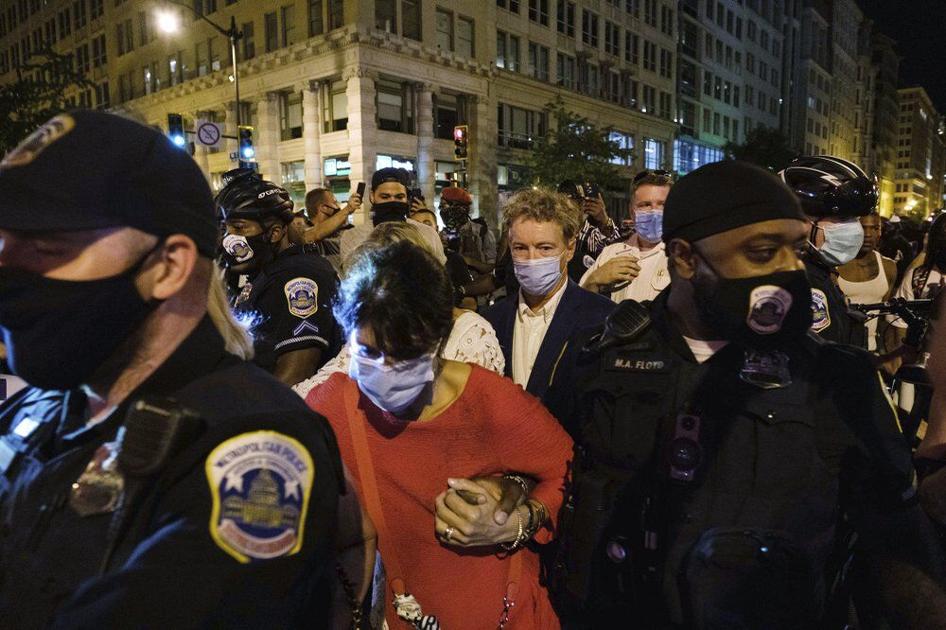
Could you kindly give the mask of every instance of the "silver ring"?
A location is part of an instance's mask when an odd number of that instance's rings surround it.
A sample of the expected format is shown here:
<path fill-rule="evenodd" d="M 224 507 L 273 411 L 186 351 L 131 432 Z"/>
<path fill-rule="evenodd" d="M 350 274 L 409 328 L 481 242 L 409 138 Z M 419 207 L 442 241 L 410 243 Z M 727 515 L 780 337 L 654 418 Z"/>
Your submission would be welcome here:
<path fill-rule="evenodd" d="M 443 533 L 443 537 L 444 541 L 449 543 L 456 530 L 453 526 L 448 526 Z"/>

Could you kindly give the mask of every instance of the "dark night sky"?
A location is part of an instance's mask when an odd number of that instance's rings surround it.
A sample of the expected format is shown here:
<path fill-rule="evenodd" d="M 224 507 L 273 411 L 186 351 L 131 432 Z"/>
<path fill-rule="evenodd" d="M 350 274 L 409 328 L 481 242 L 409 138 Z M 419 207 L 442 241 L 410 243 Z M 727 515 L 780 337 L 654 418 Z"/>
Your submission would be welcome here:
<path fill-rule="evenodd" d="M 872 19 L 881 32 L 897 40 L 897 50 L 901 57 L 899 87 L 923 86 L 927 91 L 940 114 L 946 114 L 946 0 L 858 0 L 859 5 L 867 16 Z"/>

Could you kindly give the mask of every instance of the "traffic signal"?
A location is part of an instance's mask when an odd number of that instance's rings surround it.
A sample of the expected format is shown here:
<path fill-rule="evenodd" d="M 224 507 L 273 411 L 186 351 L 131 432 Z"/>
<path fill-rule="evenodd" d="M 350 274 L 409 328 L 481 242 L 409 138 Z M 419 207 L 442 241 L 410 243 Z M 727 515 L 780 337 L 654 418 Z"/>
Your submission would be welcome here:
<path fill-rule="evenodd" d="M 453 135 L 455 146 L 454 156 L 456 160 L 463 160 L 467 159 L 468 153 L 468 125 L 458 125 L 454 127 Z"/>
<path fill-rule="evenodd" d="M 170 113 L 167 115 L 168 127 L 168 136 L 173 143 L 180 148 L 184 148 L 187 144 L 182 115 L 178 113 Z"/>
<path fill-rule="evenodd" d="M 238 131 L 239 143 L 239 152 L 240 160 L 252 160 L 255 156 L 255 149 L 253 145 L 253 127 L 247 126 L 240 126 Z"/>

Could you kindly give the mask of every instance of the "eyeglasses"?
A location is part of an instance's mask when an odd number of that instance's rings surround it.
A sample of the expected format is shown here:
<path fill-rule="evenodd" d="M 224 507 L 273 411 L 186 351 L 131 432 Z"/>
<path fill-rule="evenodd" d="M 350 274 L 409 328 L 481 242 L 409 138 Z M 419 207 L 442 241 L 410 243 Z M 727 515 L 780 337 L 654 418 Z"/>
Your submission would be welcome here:
<path fill-rule="evenodd" d="M 633 183 L 636 184 L 645 178 L 650 176 L 659 178 L 663 178 L 672 181 L 674 176 L 674 173 L 670 171 L 658 169 L 644 169 L 633 177 Z"/>

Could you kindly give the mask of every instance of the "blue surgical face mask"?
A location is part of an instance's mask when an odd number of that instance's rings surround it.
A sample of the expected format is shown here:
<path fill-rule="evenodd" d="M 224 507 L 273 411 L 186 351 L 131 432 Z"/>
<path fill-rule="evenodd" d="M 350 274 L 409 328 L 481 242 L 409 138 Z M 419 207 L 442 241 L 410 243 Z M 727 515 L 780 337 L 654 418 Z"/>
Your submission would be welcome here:
<path fill-rule="evenodd" d="M 857 219 L 840 223 L 831 223 L 819 227 L 824 230 L 825 243 L 818 249 L 829 263 L 836 266 L 845 264 L 856 258 L 863 244 L 864 236 L 863 227 Z"/>
<path fill-rule="evenodd" d="M 353 343 L 348 375 L 357 383 L 362 393 L 378 407 L 388 412 L 397 414 L 407 409 L 416 401 L 428 384 L 434 381 L 435 375 L 433 367 L 435 355 L 429 354 L 413 359 L 398 362 L 392 365 L 386 365 L 384 357 L 370 358 L 358 355 L 358 345 Z"/>
<path fill-rule="evenodd" d="M 662 211 L 638 211 L 634 212 L 635 218 L 635 228 L 639 236 L 650 243 L 659 243 L 662 238 Z"/>
<path fill-rule="evenodd" d="M 525 260 L 513 260 L 514 273 L 523 291 L 527 294 L 533 296 L 543 296 L 549 293 L 561 279 L 563 271 L 560 266 L 561 256 L 551 256 Z"/>

